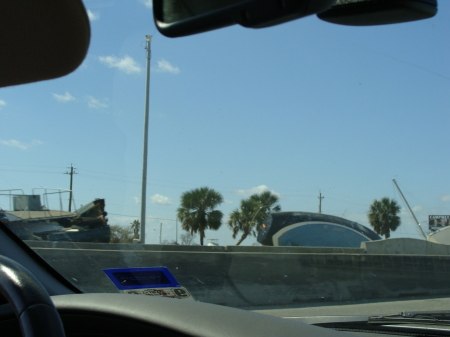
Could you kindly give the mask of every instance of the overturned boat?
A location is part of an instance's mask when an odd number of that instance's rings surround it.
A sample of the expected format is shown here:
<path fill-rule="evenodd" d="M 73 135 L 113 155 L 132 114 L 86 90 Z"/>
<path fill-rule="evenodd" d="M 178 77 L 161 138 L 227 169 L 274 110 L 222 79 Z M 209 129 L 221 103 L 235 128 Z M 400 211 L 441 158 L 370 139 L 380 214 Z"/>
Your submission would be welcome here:
<path fill-rule="evenodd" d="M 106 216 L 104 199 L 96 199 L 88 204 L 81 207 L 73 212 L 62 210 L 62 201 L 61 194 L 68 190 L 54 189 L 49 193 L 46 188 L 42 199 L 48 203 L 48 194 L 59 194 L 60 210 L 55 210 L 49 209 L 46 204 L 41 202 L 41 195 L 35 194 L 28 195 L 11 193 L 9 189 L 7 194 L 0 194 L 8 197 L 11 210 L 5 210 L 6 207 L 0 208 L 0 221 L 5 225 L 21 239 L 26 240 L 66 241 L 79 242 L 97 242 L 108 243 L 110 240 L 110 229 Z"/>

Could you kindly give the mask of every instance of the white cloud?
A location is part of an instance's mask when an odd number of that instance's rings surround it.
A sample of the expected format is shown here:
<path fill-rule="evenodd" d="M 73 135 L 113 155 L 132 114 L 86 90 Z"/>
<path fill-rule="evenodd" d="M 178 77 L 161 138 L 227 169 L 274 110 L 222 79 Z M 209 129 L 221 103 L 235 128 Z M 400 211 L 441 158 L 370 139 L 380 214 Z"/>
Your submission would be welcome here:
<path fill-rule="evenodd" d="M 66 93 L 62 95 L 54 93 L 52 93 L 53 97 L 58 101 L 63 102 L 68 102 L 76 99 L 69 93 L 67 91 Z"/>
<path fill-rule="evenodd" d="M 99 61 L 104 64 L 111 68 L 117 68 L 123 72 L 127 74 L 141 73 L 142 69 L 136 61 L 131 57 L 127 55 L 126 54 L 123 58 L 119 58 L 115 56 L 99 56 Z"/>
<path fill-rule="evenodd" d="M 449 202 L 450 200 L 450 195 L 444 195 L 441 197 L 441 201 L 445 202 Z"/>
<path fill-rule="evenodd" d="M 411 209 L 415 216 L 418 218 L 421 216 L 421 212 L 423 211 L 423 207 L 420 205 L 416 205 L 418 206 L 413 206 Z M 411 211 L 406 207 L 402 207 L 400 212 L 400 216 L 403 217 L 410 218 L 411 216 Z"/>
<path fill-rule="evenodd" d="M 107 104 L 91 96 L 88 96 L 88 106 L 91 108 L 96 109 L 107 108 L 108 106 Z"/>
<path fill-rule="evenodd" d="M 0 144 L 7 146 L 14 147 L 18 148 L 22 150 L 27 150 L 28 148 L 29 147 L 25 144 L 16 140 L 10 140 L 6 141 L 4 140 L 0 140 Z"/>
<path fill-rule="evenodd" d="M 413 212 L 419 212 L 423 210 L 421 209 L 423 209 L 421 205 L 416 205 L 418 206 L 414 206 L 412 209 Z"/>
<path fill-rule="evenodd" d="M 6 105 L 6 102 L 4 100 L 0 100 L 0 109 Z"/>
<path fill-rule="evenodd" d="M 137 205 L 141 204 L 140 203 L 140 199 L 137 197 L 133 197 L 134 200 Z"/>
<path fill-rule="evenodd" d="M 264 192 L 269 191 L 273 194 L 279 197 L 281 196 L 280 193 L 277 192 L 268 188 L 268 186 L 264 185 L 258 185 L 260 186 L 253 187 L 249 189 L 245 189 L 237 190 L 235 193 L 235 194 L 245 196 L 249 196 L 253 194 L 260 194 Z"/>
<path fill-rule="evenodd" d="M 145 6 L 148 8 L 152 8 L 152 0 L 141 0 L 140 2 Z"/>
<path fill-rule="evenodd" d="M 83 69 L 87 69 L 89 67 L 88 65 L 88 61 L 87 56 L 83 61 L 79 67 L 79 68 Z"/>
<path fill-rule="evenodd" d="M 0 140 L 0 144 L 3 145 L 11 147 L 14 147 L 23 150 L 27 150 L 37 145 L 41 145 L 44 143 L 43 142 L 38 140 L 34 140 L 30 143 L 24 143 L 13 139 L 11 140 Z"/>
<path fill-rule="evenodd" d="M 234 202 L 230 200 L 224 200 L 224 203 L 229 204 L 233 204 Z"/>
<path fill-rule="evenodd" d="M 157 62 L 157 66 L 156 71 L 161 72 L 165 72 L 173 74 L 177 74 L 180 73 L 180 69 L 178 67 L 174 66 L 169 62 L 163 59 L 161 59 L 161 60 Z"/>
<path fill-rule="evenodd" d="M 408 208 L 406 207 L 402 207 L 400 210 L 400 216 L 406 216 L 411 214 Z"/>
<path fill-rule="evenodd" d="M 171 203 L 170 198 L 157 194 L 156 194 L 152 196 L 151 195 L 150 200 L 153 204 L 154 203 L 162 205 L 170 205 Z"/>
<path fill-rule="evenodd" d="M 94 21 L 98 20 L 100 16 L 98 14 L 94 13 L 90 10 L 88 9 L 87 11 L 88 17 L 90 21 Z"/>

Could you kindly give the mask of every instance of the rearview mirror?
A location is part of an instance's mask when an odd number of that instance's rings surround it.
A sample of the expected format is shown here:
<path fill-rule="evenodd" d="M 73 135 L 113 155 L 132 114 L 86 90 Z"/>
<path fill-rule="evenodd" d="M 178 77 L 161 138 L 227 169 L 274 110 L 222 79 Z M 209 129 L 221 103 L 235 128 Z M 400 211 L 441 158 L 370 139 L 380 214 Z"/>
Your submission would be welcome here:
<path fill-rule="evenodd" d="M 159 31 L 164 35 L 170 37 L 176 37 L 189 35 L 203 32 L 228 26 L 235 24 L 239 24 L 245 27 L 258 28 L 267 27 L 321 12 L 332 6 L 336 0 L 154 0 L 153 5 L 154 19 Z"/>
<path fill-rule="evenodd" d="M 437 0 L 337 0 L 335 5 L 329 9 L 317 15 L 320 19 L 328 22 L 345 25 L 359 26 L 380 25 L 413 21 L 425 19 L 432 17 L 437 14 Z"/>
<path fill-rule="evenodd" d="M 86 11 L 81 0 L 49 0 L 33 1 L 1 0 L 0 5 L 0 45 L 2 49 L 0 67 L 0 87 L 15 85 L 57 78 L 68 74 L 76 69 L 82 62 L 87 53 L 90 40 L 90 25 Z"/>

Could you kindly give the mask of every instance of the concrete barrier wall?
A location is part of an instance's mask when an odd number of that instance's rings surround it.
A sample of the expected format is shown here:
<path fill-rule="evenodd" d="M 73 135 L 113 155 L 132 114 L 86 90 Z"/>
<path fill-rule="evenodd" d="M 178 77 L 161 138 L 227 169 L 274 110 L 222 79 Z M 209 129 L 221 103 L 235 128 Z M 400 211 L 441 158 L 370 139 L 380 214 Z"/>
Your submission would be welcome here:
<path fill-rule="evenodd" d="M 210 252 L 249 253 L 267 253 L 271 254 L 284 253 L 303 254 L 307 253 L 316 254 L 395 254 L 422 255 L 435 255 L 450 256 L 450 245 L 440 244 L 418 239 L 406 238 L 391 238 L 382 240 L 362 242 L 360 248 L 319 247 L 284 247 L 262 246 L 195 246 L 173 245 L 162 245 L 120 244 L 98 243 L 84 243 L 57 241 L 56 242 L 46 241 L 24 241 L 29 245 L 36 248 L 51 248 L 84 249 L 121 250 L 171 251 Z"/>
<path fill-rule="evenodd" d="M 408 238 L 391 238 L 387 239 L 375 241 L 362 242 L 361 247 L 368 254 L 401 254 L 424 255 L 442 255 L 446 256 L 450 255 L 450 245 L 440 244 L 418 239 Z"/>
<path fill-rule="evenodd" d="M 254 251 L 236 251 L 221 249 L 224 247 L 201 247 L 195 251 L 190 248 L 183 250 L 166 250 L 168 246 L 152 245 L 152 249 L 141 245 L 123 245 L 119 251 L 119 245 L 107 244 L 89 244 L 37 242 L 28 242 L 38 254 L 45 258 L 50 264 L 84 292 L 114 292 L 118 291 L 102 270 L 109 268 L 144 267 L 167 266 L 181 285 L 186 287 L 196 299 L 205 302 L 238 307 L 277 305 L 293 305 L 301 303 L 334 302 L 341 302 L 376 299 L 389 299 L 410 296 L 419 296 L 450 295 L 450 256 L 380 255 L 329 253 L 298 253 L 278 251 L 256 251 L 262 247 L 253 247 Z"/>

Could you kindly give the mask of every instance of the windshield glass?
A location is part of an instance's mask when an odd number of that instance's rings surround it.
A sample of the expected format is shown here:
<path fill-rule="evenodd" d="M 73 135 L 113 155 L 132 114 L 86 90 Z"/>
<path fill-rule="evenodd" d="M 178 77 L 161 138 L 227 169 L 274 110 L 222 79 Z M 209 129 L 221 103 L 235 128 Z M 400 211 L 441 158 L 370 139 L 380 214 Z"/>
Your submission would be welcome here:
<path fill-rule="evenodd" d="M 408 310 L 425 309 L 419 300 L 434 298 L 448 309 L 450 251 L 450 163 L 447 154 L 450 96 L 449 2 L 441 0 L 437 16 L 417 22 L 354 28 L 321 21 L 314 15 L 265 29 L 249 29 L 237 26 L 177 39 L 164 38 L 154 26 L 151 0 L 117 1 L 85 0 L 92 32 L 90 49 L 84 63 L 73 73 L 59 79 L 0 89 L 0 153 L 0 220 L 82 292 L 123 292 L 183 298 L 248 309 L 330 306 L 330 314 L 342 314 L 342 305 L 355 308 L 352 313 L 381 314 L 383 309 L 360 309 L 367 304 L 401 301 Z"/>

